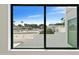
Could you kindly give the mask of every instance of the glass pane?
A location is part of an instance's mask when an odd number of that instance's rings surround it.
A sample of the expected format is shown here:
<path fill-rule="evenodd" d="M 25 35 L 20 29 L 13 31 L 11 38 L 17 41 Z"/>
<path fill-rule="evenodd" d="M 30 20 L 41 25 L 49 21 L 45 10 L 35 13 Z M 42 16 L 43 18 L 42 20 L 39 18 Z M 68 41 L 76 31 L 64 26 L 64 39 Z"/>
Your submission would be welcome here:
<path fill-rule="evenodd" d="M 77 42 L 77 36 L 76 38 L 77 34 L 76 30 L 77 31 L 76 29 L 77 27 L 77 23 L 76 19 L 69 21 L 69 26 L 67 23 L 68 20 L 73 17 L 76 17 L 76 13 L 77 15 L 76 11 L 77 13 L 76 8 L 72 7 L 68 6 L 70 7 L 62 6 L 47 6 L 46 9 L 46 47 L 49 48 L 72 48 L 74 45 L 76 48 Z M 70 28 L 70 25 L 72 25 L 72 28 Z M 68 39 L 69 39 L 69 43 L 68 44 Z M 69 32 L 68 34 L 68 30 L 69 28 Z M 67 36 L 69 35 L 69 38 Z M 71 44 L 73 45 L 70 45 Z"/>
<path fill-rule="evenodd" d="M 77 19 L 75 18 L 73 18 L 69 20 L 68 23 L 68 28 L 69 28 L 68 32 L 69 36 L 68 34 L 69 38 L 68 36 L 69 41 L 68 39 L 70 45 L 73 47 L 77 47 Z"/>
<path fill-rule="evenodd" d="M 44 31 L 44 10 L 43 6 L 13 6 L 13 48 L 44 48 L 44 34 L 41 32 Z"/>

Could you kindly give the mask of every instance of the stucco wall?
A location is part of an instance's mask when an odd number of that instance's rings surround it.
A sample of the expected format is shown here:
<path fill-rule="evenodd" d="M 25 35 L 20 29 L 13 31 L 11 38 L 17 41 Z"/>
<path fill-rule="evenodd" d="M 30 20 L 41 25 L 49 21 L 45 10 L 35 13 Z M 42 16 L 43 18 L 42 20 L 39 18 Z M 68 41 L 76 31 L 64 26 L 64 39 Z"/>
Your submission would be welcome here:
<path fill-rule="evenodd" d="M 72 46 L 77 46 L 77 42 L 76 41 L 77 41 L 77 39 L 74 39 L 73 41 L 72 40 L 68 38 L 68 20 L 73 19 L 73 18 L 77 18 L 77 7 L 67 7 L 65 11 L 67 13 L 65 14 L 65 23 L 66 25 L 65 26 L 66 26 L 66 38 L 68 43 L 68 42 L 73 45 Z M 69 40 L 71 40 L 72 42 L 69 42 Z M 72 43 L 75 42 L 75 43 Z M 74 37 L 75 37 L 75 36 Z"/>

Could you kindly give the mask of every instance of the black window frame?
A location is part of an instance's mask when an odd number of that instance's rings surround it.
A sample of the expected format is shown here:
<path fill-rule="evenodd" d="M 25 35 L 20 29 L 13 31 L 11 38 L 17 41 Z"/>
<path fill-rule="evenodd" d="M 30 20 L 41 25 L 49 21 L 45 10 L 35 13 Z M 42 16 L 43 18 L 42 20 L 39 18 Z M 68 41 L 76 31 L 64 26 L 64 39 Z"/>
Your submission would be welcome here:
<path fill-rule="evenodd" d="M 10 8 L 11 12 L 10 10 L 11 16 L 11 45 L 10 49 L 53 49 L 51 50 L 56 49 L 64 49 L 68 50 L 71 49 L 69 50 L 75 49 L 79 49 L 79 39 L 78 41 L 79 37 L 78 39 L 79 32 L 78 34 L 79 27 L 78 29 L 79 23 L 79 10 L 78 12 L 79 8 L 79 4 L 12 4 L 11 3 Z M 13 6 L 43 6 L 44 8 L 44 48 L 13 48 Z M 62 7 L 69 6 L 76 6 L 77 8 L 77 48 L 73 48 L 65 47 L 59 47 L 61 48 L 57 47 L 46 47 L 46 7 L 51 7 L 52 6 L 58 6 Z"/>

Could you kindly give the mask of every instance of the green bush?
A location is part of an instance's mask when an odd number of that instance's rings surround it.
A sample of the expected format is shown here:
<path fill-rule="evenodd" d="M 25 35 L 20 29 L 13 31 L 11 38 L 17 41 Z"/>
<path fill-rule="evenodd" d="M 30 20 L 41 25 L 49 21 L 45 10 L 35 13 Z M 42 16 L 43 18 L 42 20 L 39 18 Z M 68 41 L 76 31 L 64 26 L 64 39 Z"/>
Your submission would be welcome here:
<path fill-rule="evenodd" d="M 55 30 L 51 31 L 53 30 L 49 28 L 47 29 L 46 30 L 46 34 L 54 34 Z M 40 34 L 44 34 L 44 30 L 40 32 Z"/>
<path fill-rule="evenodd" d="M 46 34 L 54 34 L 55 31 L 51 31 L 53 30 L 49 28 L 46 30 Z"/>
<path fill-rule="evenodd" d="M 31 28 L 28 28 L 28 30 L 32 30 L 34 28 L 29 27 Z"/>

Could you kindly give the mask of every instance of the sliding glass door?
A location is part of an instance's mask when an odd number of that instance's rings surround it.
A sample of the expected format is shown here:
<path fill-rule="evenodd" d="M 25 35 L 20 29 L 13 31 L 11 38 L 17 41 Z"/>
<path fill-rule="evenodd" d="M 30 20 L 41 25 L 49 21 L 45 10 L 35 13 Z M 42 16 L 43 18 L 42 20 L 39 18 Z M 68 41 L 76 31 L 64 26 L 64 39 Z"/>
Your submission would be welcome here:
<path fill-rule="evenodd" d="M 67 47 L 66 38 L 65 32 L 66 34 L 65 27 L 65 7 L 58 6 L 60 7 L 56 6 L 47 6 L 46 9 L 46 24 L 47 26 L 46 31 L 47 29 L 46 34 L 46 44 L 47 42 L 46 46 L 49 48 L 63 48 Z"/>
<path fill-rule="evenodd" d="M 77 46 L 77 7 L 67 6 L 47 6 L 46 9 L 46 47 L 49 48 L 76 48 Z"/>
<path fill-rule="evenodd" d="M 56 5 L 58 6 L 53 5 L 55 6 L 51 5 L 52 6 L 48 5 L 23 5 L 13 4 L 15 5 L 11 5 L 11 13 L 12 11 L 11 15 L 12 25 L 11 23 L 12 27 L 11 35 L 12 33 L 11 44 L 11 48 L 14 49 L 12 48 L 19 49 L 44 49 L 48 48 L 47 49 L 59 48 L 63 49 L 61 48 L 77 48 L 77 9 L 75 5 L 75 7 L 71 6 L 62 6 Z"/>
<path fill-rule="evenodd" d="M 13 6 L 13 48 L 44 48 L 44 7 L 42 6 L 21 6 L 15 5 L 17 6 Z"/>

